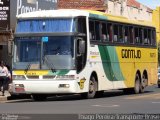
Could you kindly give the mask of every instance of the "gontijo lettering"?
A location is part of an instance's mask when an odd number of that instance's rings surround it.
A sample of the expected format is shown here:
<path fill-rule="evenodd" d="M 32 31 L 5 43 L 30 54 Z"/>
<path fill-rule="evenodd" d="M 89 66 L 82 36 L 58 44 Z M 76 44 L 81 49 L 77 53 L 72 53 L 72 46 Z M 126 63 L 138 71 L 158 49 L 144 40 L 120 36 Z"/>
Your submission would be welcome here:
<path fill-rule="evenodd" d="M 140 59 L 141 57 L 141 51 L 140 50 L 128 49 L 122 49 L 121 54 L 123 59 L 124 58 L 136 58 Z"/>

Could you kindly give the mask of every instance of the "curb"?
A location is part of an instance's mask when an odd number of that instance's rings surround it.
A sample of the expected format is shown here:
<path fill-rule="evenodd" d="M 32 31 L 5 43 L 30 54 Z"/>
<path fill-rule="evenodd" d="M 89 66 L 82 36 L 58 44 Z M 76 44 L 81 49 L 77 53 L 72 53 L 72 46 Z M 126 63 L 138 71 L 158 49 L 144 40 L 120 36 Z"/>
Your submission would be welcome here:
<path fill-rule="evenodd" d="M 7 94 L 4 96 L 3 97 L 1 92 L 0 94 L 0 102 L 3 101 L 7 101 L 9 99 L 7 98 L 11 96 L 8 92 L 4 94 Z"/>
<path fill-rule="evenodd" d="M 0 99 L 0 101 L 7 101 L 8 100 L 8 96 L 1 96 Z"/>
<path fill-rule="evenodd" d="M 0 96 L 0 102 L 3 101 L 8 101 L 8 99 L 10 96 L 11 95 L 7 95 L 3 96 Z"/>
<path fill-rule="evenodd" d="M 12 95 L 8 92 L 5 92 L 5 96 L 2 96 L 2 93 L 0 91 L 0 102 L 8 101 L 11 100 L 24 99 L 31 99 L 31 95 Z"/>

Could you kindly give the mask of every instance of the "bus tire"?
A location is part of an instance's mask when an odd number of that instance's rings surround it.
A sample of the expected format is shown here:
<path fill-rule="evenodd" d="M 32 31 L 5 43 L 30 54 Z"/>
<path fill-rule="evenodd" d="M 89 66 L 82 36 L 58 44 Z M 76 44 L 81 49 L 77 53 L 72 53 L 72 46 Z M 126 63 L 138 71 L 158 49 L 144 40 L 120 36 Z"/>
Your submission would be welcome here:
<path fill-rule="evenodd" d="M 136 94 L 140 93 L 140 78 L 138 74 L 136 74 L 135 80 L 134 91 L 135 95 Z"/>
<path fill-rule="evenodd" d="M 45 101 L 47 97 L 46 95 L 38 94 L 32 94 L 32 99 L 35 101 Z"/>
<path fill-rule="evenodd" d="M 82 98 L 84 98 L 91 99 L 95 97 L 97 90 L 98 87 L 97 82 L 94 76 L 91 76 L 89 83 L 89 91 L 87 93 L 83 93 L 81 94 Z"/>
<path fill-rule="evenodd" d="M 146 88 L 148 84 L 148 80 L 146 76 L 144 75 L 146 74 L 143 74 L 142 79 L 140 85 L 140 93 L 143 93 L 145 88 Z"/>

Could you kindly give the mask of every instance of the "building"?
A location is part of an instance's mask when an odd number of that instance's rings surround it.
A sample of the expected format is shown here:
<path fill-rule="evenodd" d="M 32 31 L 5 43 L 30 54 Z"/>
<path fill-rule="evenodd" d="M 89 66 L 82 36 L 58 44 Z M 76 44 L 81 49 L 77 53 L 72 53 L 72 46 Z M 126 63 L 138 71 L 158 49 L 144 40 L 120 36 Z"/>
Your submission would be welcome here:
<path fill-rule="evenodd" d="M 104 0 L 59 0 L 58 3 L 58 8 L 61 9 L 88 9 L 101 11 L 105 11 L 106 9 L 106 7 L 104 3 Z"/>
<path fill-rule="evenodd" d="M 8 47 L 7 45 L 9 40 L 12 39 L 12 32 L 10 28 L 10 1 L 8 0 L 1 0 L 0 3 L 0 60 L 4 60 L 7 64 L 10 62 L 11 58 L 7 53 L 8 53 Z"/>
<path fill-rule="evenodd" d="M 8 45 L 9 41 L 13 39 L 14 29 L 15 31 L 16 19 L 16 15 L 18 15 L 24 13 L 33 11 L 42 10 L 57 9 L 57 0 L 0 0 L 0 61 L 2 60 L 6 62 L 6 64 L 11 65 L 11 55 L 9 53 Z"/>
<path fill-rule="evenodd" d="M 76 9 L 89 9 L 101 11 L 105 12 L 109 14 L 117 15 L 118 16 L 122 16 L 126 17 L 130 19 L 140 20 L 144 20 L 151 21 L 152 19 L 152 11 L 151 9 L 147 7 L 142 4 L 141 4 L 135 0 L 59 0 L 58 3 L 58 8 Z"/>
<path fill-rule="evenodd" d="M 107 5 L 106 13 L 120 16 L 123 16 L 129 19 L 136 20 L 141 20 L 152 21 L 152 9 L 151 9 L 148 7 L 142 4 L 141 4 L 135 0 L 105 0 L 105 4 Z"/>

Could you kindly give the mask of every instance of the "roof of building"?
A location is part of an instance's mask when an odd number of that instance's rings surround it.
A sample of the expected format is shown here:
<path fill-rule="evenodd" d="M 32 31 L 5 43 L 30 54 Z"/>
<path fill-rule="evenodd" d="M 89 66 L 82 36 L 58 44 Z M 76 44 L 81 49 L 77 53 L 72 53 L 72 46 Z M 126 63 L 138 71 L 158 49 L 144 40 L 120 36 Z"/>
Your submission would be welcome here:
<path fill-rule="evenodd" d="M 106 6 L 105 5 L 104 0 L 59 0 L 58 4 L 58 8 L 61 9 L 88 9 L 95 10 L 104 11 L 106 10 Z"/>
<path fill-rule="evenodd" d="M 127 0 L 127 6 L 136 7 L 134 8 L 141 9 L 141 5 L 145 6 L 146 5 L 144 5 L 140 3 L 135 0 Z M 151 14 L 153 10 L 150 8 L 146 6 L 146 9 L 147 7 L 147 12 L 151 12 Z"/>
<path fill-rule="evenodd" d="M 130 6 L 138 8 L 140 8 L 140 3 L 135 0 L 127 0 L 127 5 Z"/>

